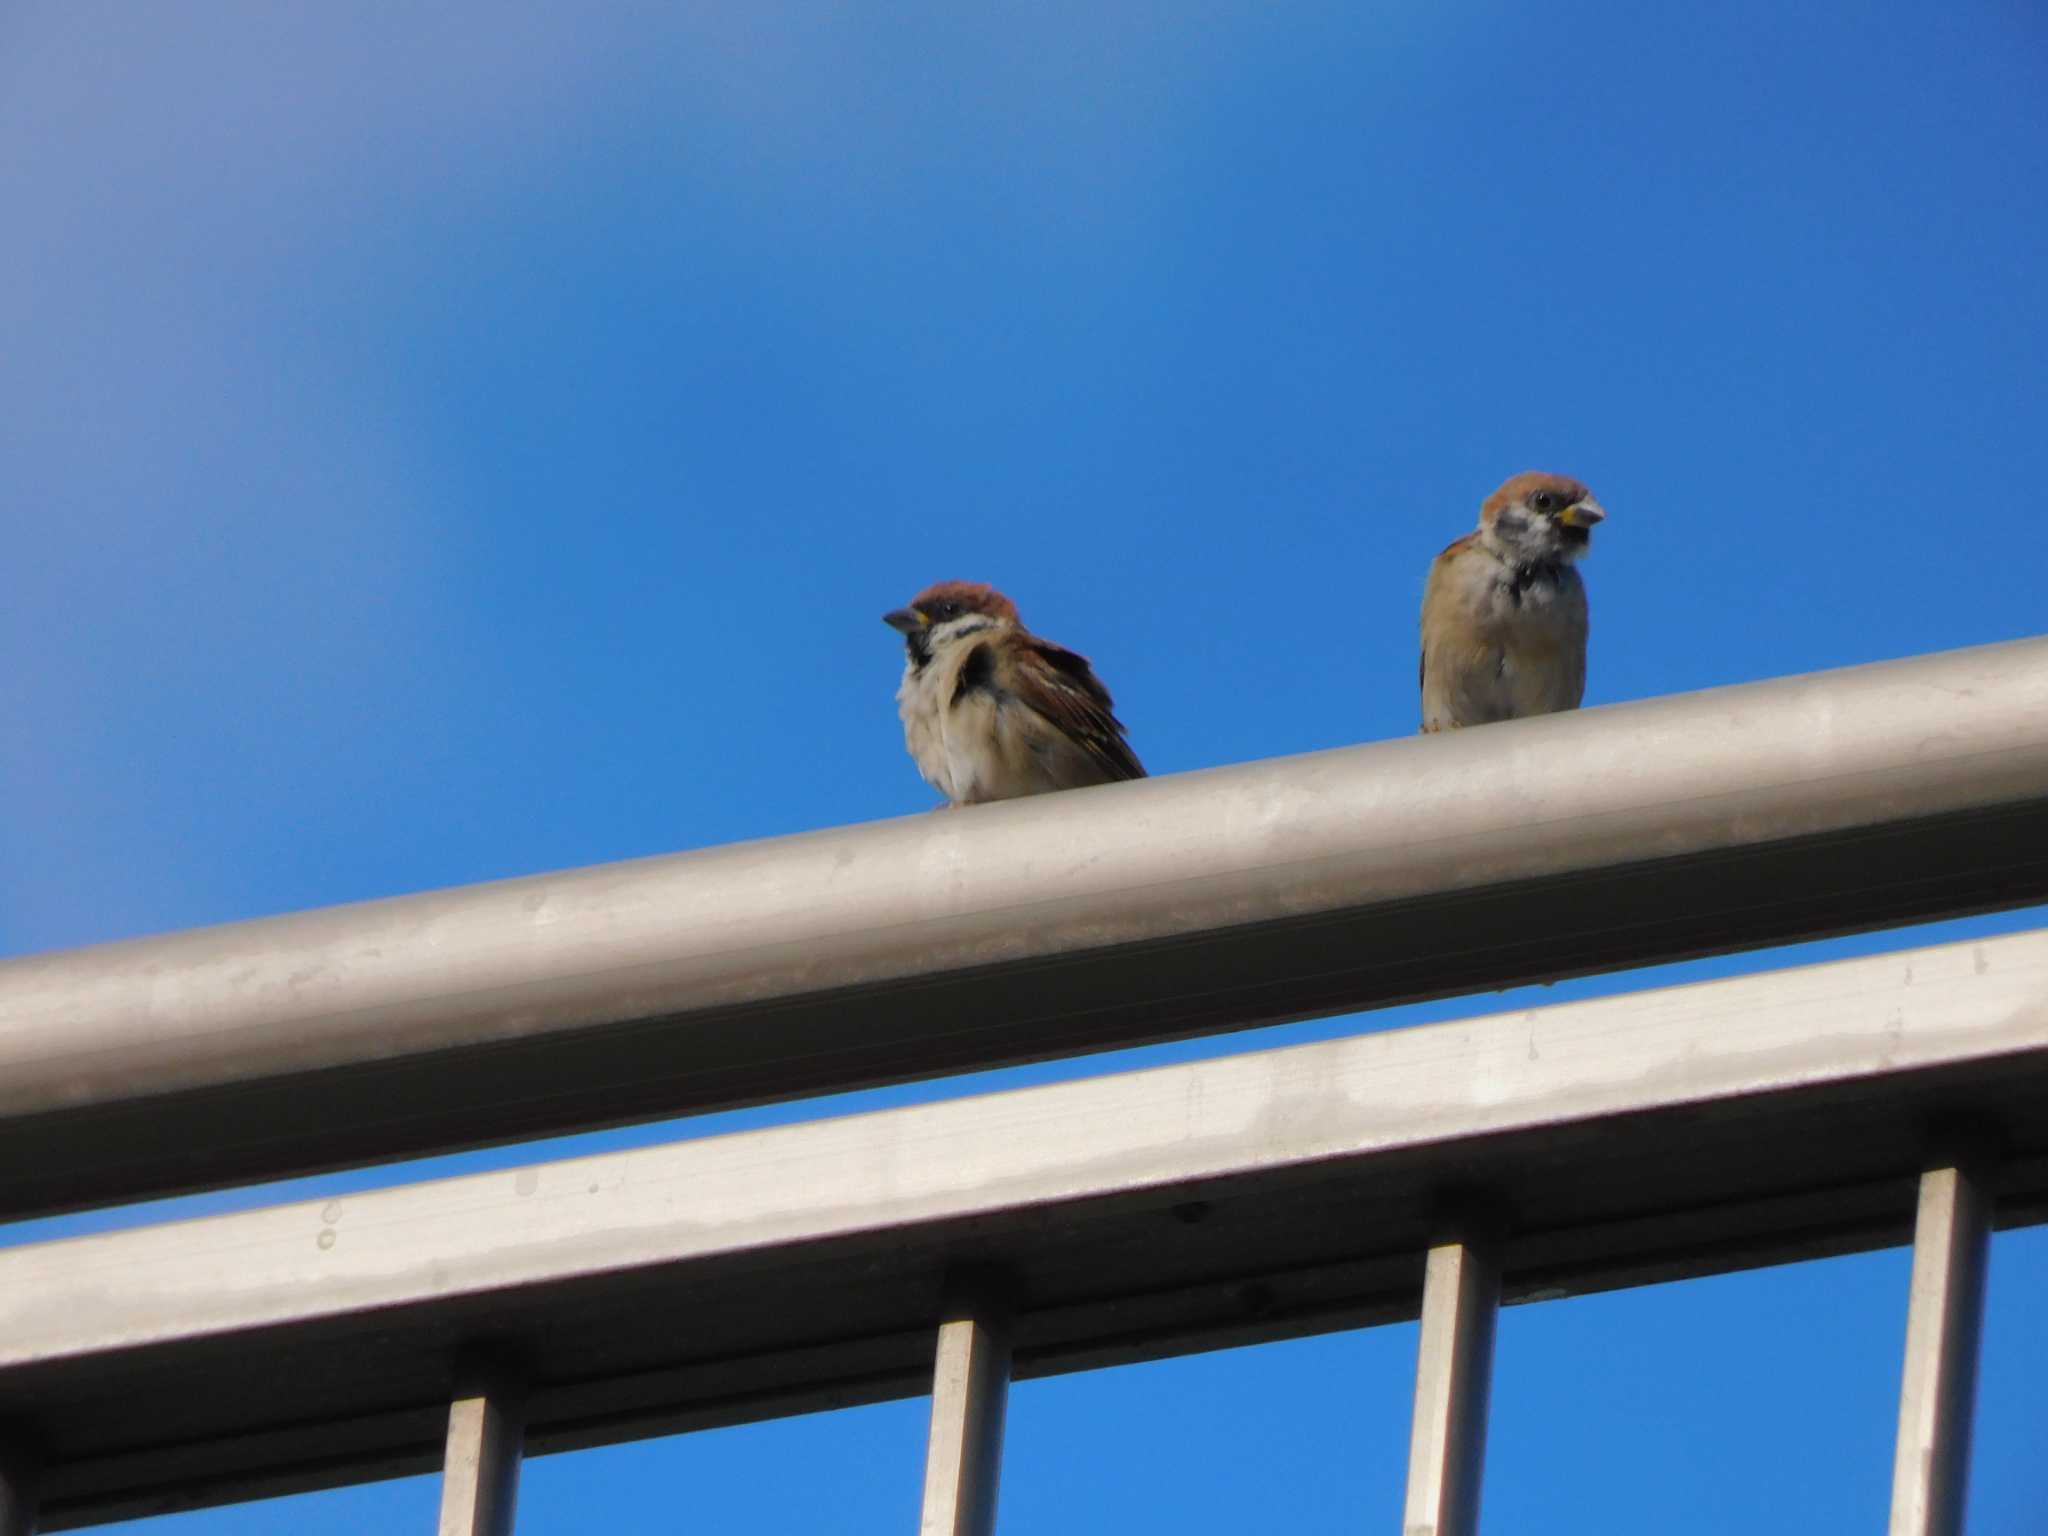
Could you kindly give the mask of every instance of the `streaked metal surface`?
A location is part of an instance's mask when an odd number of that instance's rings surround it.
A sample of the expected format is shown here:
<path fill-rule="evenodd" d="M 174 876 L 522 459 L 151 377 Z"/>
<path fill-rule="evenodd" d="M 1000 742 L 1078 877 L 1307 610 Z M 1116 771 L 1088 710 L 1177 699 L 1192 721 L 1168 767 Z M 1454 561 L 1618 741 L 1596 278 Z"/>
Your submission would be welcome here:
<path fill-rule="evenodd" d="M 519 1377 L 502 1362 L 477 1359 L 459 1371 L 457 1395 L 449 1406 L 438 1536 L 512 1536 L 524 1435 L 524 1389 Z"/>
<path fill-rule="evenodd" d="M 1962 1536 L 1990 1223 L 1989 1202 L 1980 1160 L 1960 1161 L 1928 1169 L 1920 1184 L 1889 1536 Z"/>
<path fill-rule="evenodd" d="M 22 1447 L 0 1441 L 0 1536 L 34 1536 L 37 1529 L 37 1468 L 35 1459 Z"/>
<path fill-rule="evenodd" d="M 1404 1536 L 1477 1536 L 1496 1318 L 1500 1294 L 1499 1246 L 1490 1236 L 1467 1231 L 1460 1239 L 1433 1245 L 1426 1261 L 1409 1466 L 1403 1525 Z"/>
<path fill-rule="evenodd" d="M 100 1202 L 1071 1053 L 2048 899 L 2048 639 L 2028 641 L 323 911 L 0 963 L 0 1216 Z"/>
<path fill-rule="evenodd" d="M 453 1354 L 472 1339 L 499 1339 L 529 1359 L 529 1454 L 929 1391 L 933 1334 L 947 1277 L 977 1265 L 1014 1278 L 1019 1378 L 1416 1316 L 1425 1251 L 1448 1192 L 1483 1196 L 1503 1212 L 1502 1288 L 1511 1302 L 1899 1243 L 1910 1233 L 1927 1125 L 1965 1120 L 2008 1144 L 1996 1180 L 2002 1222 L 2038 1221 L 2048 1207 L 2048 933 L 2037 932 L 602 1156 L 0 1252 L 0 1419 L 20 1415 L 51 1449 L 45 1521 L 53 1528 L 223 1498 L 430 1468 L 439 1460 Z"/>
<path fill-rule="evenodd" d="M 987 1284 L 956 1290 L 939 1327 L 932 1386 L 932 1406 L 919 1536 L 994 1536 L 1005 1420 L 1012 1359 L 1012 1310 L 998 1289 Z"/>

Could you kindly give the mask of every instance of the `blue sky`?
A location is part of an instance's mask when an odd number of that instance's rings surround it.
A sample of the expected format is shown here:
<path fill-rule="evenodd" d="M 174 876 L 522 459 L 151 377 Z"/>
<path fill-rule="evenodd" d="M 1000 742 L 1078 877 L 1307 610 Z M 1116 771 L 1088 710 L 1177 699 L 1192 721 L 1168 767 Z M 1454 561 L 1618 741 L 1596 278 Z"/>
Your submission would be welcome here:
<path fill-rule="evenodd" d="M 1611 512 L 1592 552 L 1590 705 L 2023 635 L 2045 627 L 2035 504 L 2048 480 L 2048 17 L 2026 0 L 1921 5 L 1263 4 L 359 6 L 12 0 L 0 20 L 0 474 L 10 585 L 0 633 L 0 954 L 919 811 L 932 799 L 903 754 L 891 699 L 901 652 L 877 616 L 941 576 L 995 580 L 1038 629 L 1093 656 L 1157 773 L 1379 738 L 1414 729 L 1414 613 L 1426 564 L 1505 474 L 1536 466 L 1584 478 Z M 1513 1311 L 1504 1318 L 1486 1511 L 1495 1531 L 1871 1529 L 1885 1505 L 1906 1269 L 1899 1252 Z M 1388 1330 L 1019 1387 L 1005 1484 L 1005 1531 L 1344 1529 L 1396 1520 L 1413 1329 Z M 531 1463 L 521 1531 L 888 1528 L 914 1518 L 923 1405 L 902 1404 Z M 2035 1531 L 2048 1494 L 2039 1448 L 2048 1246 L 2038 1230 L 1997 1239 L 1973 1532 Z M 1553 988 L 1544 1000 L 2039 924 L 2039 912 Z M 1513 1006 L 1515 993 L 1114 1058 L 1125 1065 Z M 293 1501 L 294 1529 L 342 1531 L 434 1498 L 424 1479 Z M 575 1141 L 612 1146 L 966 1088 L 960 1083 Z M 163 1532 L 277 1529 L 280 1505 L 162 1521 Z M 545 1155 L 531 1148 L 433 1164 L 468 1168 Z M 1100 1059 L 970 1084 L 1100 1071 Z"/>

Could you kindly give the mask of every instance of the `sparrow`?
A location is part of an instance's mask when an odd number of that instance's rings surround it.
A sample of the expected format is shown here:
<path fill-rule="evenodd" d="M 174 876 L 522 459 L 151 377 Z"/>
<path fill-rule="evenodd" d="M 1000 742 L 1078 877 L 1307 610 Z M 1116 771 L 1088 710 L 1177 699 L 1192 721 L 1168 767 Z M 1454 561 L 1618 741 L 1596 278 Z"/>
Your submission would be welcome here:
<path fill-rule="evenodd" d="M 958 806 L 1146 776 L 1112 711 L 1112 698 L 1084 657 L 1024 629 L 1013 601 L 986 584 L 947 580 L 931 586 L 882 620 L 905 636 L 906 666 L 896 695 L 908 750 L 924 778 Z"/>
<path fill-rule="evenodd" d="M 1585 587 L 1573 564 L 1589 547 L 1591 529 L 1606 515 L 1585 485 L 1566 477 L 1530 471 L 1510 478 L 1482 504 L 1478 528 L 1440 552 L 1430 570 L 1420 613 L 1422 731 L 1428 732 L 1577 708 L 1583 696 L 1589 619 Z"/>

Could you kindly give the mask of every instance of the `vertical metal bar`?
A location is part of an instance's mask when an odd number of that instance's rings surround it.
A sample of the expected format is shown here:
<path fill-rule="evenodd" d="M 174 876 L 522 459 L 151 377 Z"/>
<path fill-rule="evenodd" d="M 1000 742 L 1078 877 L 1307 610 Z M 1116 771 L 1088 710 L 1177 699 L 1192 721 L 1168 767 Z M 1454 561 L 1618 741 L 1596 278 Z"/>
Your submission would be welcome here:
<path fill-rule="evenodd" d="M 470 1361 L 458 1371 L 456 1395 L 450 1406 L 438 1536 L 511 1536 L 524 1437 L 524 1397 L 522 1381 L 501 1363 Z"/>
<path fill-rule="evenodd" d="M 34 1536 L 38 1517 L 40 1469 L 36 1459 L 23 1444 L 0 1440 L 0 1536 Z"/>
<path fill-rule="evenodd" d="M 1428 1253 L 1423 1299 L 1409 1471 L 1403 1528 L 1405 1536 L 1474 1536 L 1478 1521 L 1493 1348 L 1500 1284 L 1497 1243 L 1468 1238 L 1436 1245 Z"/>
<path fill-rule="evenodd" d="M 948 1303 L 938 1333 L 920 1536 L 993 1536 L 1012 1351 L 1011 1309 L 996 1289 L 983 1286 L 961 1291 Z"/>
<path fill-rule="evenodd" d="M 1990 1201 L 1978 1170 L 1958 1164 L 1927 1169 L 1920 1181 L 1889 1536 L 1961 1536 L 1967 1480 L 1988 1241 Z"/>

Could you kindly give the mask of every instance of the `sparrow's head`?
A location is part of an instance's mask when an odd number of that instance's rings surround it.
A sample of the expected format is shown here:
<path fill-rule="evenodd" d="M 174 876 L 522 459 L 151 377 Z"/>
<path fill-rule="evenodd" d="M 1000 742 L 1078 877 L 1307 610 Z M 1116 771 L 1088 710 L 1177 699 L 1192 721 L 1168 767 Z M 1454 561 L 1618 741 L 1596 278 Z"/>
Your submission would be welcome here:
<path fill-rule="evenodd" d="M 882 621 L 903 633 L 910 662 L 919 667 L 929 661 L 935 648 L 962 635 L 1002 625 L 1015 625 L 1019 622 L 1017 609 L 1010 599 L 985 583 L 947 581 L 936 583 L 919 593 L 907 607 L 886 613 Z"/>
<path fill-rule="evenodd" d="M 1480 527 L 1502 553 L 1515 564 L 1537 564 L 1574 560 L 1589 547 L 1591 528 L 1603 520 L 1605 512 L 1585 485 L 1567 477 L 1539 472 L 1526 472 L 1510 478 L 1481 505 Z"/>

